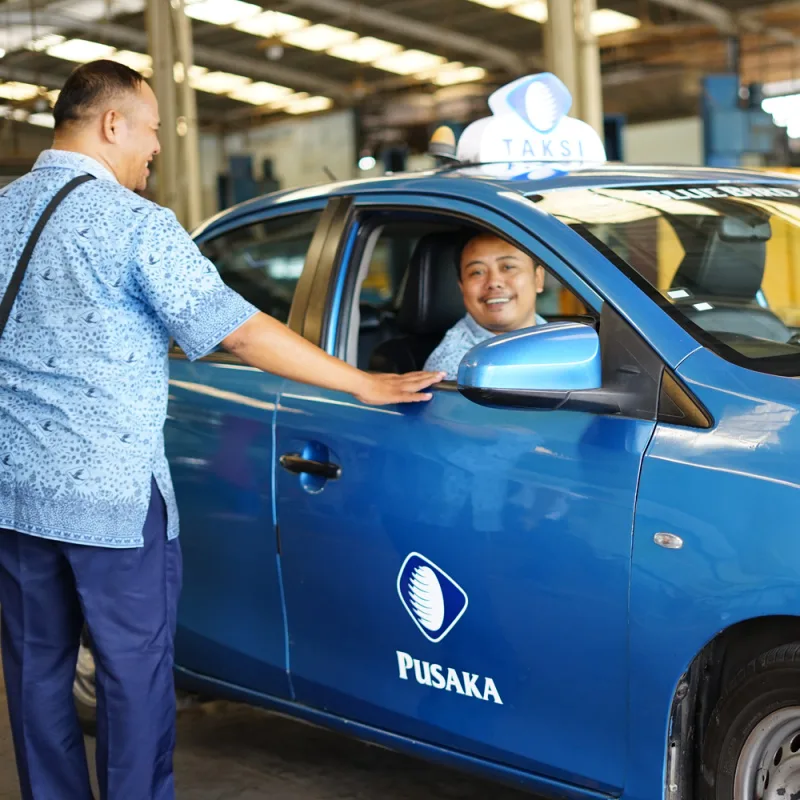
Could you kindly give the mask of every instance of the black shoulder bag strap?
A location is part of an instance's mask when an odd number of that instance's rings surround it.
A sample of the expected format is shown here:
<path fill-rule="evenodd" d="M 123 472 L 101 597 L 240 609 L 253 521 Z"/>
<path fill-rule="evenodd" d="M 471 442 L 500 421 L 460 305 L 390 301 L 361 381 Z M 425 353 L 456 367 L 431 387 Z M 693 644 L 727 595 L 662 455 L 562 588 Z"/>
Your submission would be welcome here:
<path fill-rule="evenodd" d="M 0 304 L 0 337 L 2 335 L 23 280 L 26 269 L 42 231 L 48 221 L 58 206 L 66 196 L 80 185 L 95 178 L 91 175 L 82 175 L 75 178 L 65 185 L 53 198 L 47 206 L 36 224 L 28 240 L 10 280 L 9 284 Z"/>

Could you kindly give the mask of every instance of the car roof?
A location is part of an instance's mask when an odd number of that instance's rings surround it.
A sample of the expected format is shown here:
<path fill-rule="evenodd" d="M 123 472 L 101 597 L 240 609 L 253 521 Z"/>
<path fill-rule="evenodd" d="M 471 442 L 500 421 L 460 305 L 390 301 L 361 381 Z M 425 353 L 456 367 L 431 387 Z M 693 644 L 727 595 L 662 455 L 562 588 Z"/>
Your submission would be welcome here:
<path fill-rule="evenodd" d="M 548 176 L 507 179 L 495 178 L 481 172 L 477 165 L 454 165 L 417 173 L 399 173 L 381 177 L 332 182 L 299 189 L 287 189 L 257 197 L 220 212 L 194 231 L 195 236 L 219 225 L 227 225 L 239 216 L 248 216 L 299 201 L 319 200 L 335 196 L 408 191 L 439 193 L 469 197 L 479 189 L 484 197 L 487 189 L 502 193 L 514 192 L 526 196 L 561 189 L 634 187 L 638 185 L 737 184 L 748 183 L 797 184 L 798 178 L 788 174 L 748 170 L 666 165 L 633 165 L 610 163 L 599 166 L 566 172 L 547 169 L 547 164 L 531 164 L 531 169 L 550 172 Z"/>

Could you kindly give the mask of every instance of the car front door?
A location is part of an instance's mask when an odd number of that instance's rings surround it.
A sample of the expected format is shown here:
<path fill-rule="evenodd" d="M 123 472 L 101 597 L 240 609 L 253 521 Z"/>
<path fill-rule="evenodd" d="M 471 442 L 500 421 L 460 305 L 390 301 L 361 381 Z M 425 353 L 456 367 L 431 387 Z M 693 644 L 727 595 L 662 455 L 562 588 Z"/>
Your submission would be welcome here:
<path fill-rule="evenodd" d="M 176 660 L 180 668 L 246 688 L 280 696 L 289 696 L 286 657 L 286 636 L 273 509 L 273 424 L 280 379 L 248 366 L 221 350 L 191 364 L 176 347 L 170 358 L 170 391 L 165 441 L 181 517 L 181 538 L 184 561 L 184 585 L 179 609 Z M 260 309 L 286 322 L 295 293 L 302 293 L 301 271 L 312 270 L 320 239 L 324 240 L 326 223 L 319 207 L 301 207 L 292 212 L 264 217 L 264 213 L 219 224 L 199 240 L 200 249 L 215 263 L 224 281 Z"/>
<path fill-rule="evenodd" d="M 347 395 L 287 382 L 281 393 L 277 415 L 277 503 L 290 640 L 290 667 L 297 701 L 411 738 L 573 784 L 611 792 L 622 787 L 625 756 L 627 669 L 627 603 L 634 503 L 642 455 L 655 427 L 652 421 L 576 411 L 501 410 L 479 406 L 458 393 L 453 385 L 436 388 L 431 403 L 369 408 Z M 346 277 L 359 266 L 359 242 L 369 241 L 370 204 L 352 209 L 352 225 L 343 238 L 330 273 L 328 307 L 308 312 L 321 315 L 318 342 L 338 353 L 335 316 L 350 303 L 354 282 Z M 448 199 L 448 208 L 473 224 L 502 233 L 545 264 L 596 312 L 602 301 L 562 260 L 524 229 L 487 209 Z M 397 207 L 424 206 L 425 200 L 397 197 Z M 391 201 L 382 198 L 380 213 L 391 212 Z M 442 200 L 430 199 L 428 209 L 442 208 Z"/>

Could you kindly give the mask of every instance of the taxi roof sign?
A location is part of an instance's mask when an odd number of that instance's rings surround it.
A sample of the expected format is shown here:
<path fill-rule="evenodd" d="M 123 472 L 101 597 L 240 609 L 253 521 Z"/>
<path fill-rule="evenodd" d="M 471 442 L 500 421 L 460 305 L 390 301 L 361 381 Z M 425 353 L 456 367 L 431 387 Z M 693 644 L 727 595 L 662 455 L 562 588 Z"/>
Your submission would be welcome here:
<path fill-rule="evenodd" d="M 472 123 L 464 130 L 458 142 L 456 157 L 463 164 L 480 164 L 480 170 L 497 177 L 541 177 L 588 166 L 595 166 L 606 162 L 605 148 L 599 135 L 590 125 L 567 115 L 572 105 L 572 98 L 566 86 L 551 72 L 522 77 L 496 90 L 488 99 L 492 115 Z M 537 169 L 531 167 L 531 161 L 542 165 Z"/>

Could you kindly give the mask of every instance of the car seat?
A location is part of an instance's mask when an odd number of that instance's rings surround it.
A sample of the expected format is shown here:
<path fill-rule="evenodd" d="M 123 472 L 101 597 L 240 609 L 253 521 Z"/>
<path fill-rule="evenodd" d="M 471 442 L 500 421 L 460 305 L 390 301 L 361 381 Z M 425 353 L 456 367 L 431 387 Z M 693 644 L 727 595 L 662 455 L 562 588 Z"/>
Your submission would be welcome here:
<path fill-rule="evenodd" d="M 738 220 L 725 218 L 701 229 L 678 231 L 686 253 L 672 282 L 671 290 L 684 289 L 690 293 L 687 298 L 676 298 L 676 306 L 698 326 L 710 332 L 787 342 L 793 333 L 774 312 L 758 303 L 756 297 L 761 287 L 766 261 L 766 240 L 763 236 L 749 240 L 738 233 L 734 237 L 728 229 L 737 224 Z"/>
<path fill-rule="evenodd" d="M 395 321 L 398 335 L 378 345 L 372 353 L 369 362 L 369 369 L 380 372 L 401 373 L 422 369 L 427 358 L 440 342 L 445 334 L 466 312 L 457 280 L 457 266 L 464 240 L 463 236 L 455 232 L 427 234 L 419 240 L 411 257 L 404 284 L 400 293 Z"/>

